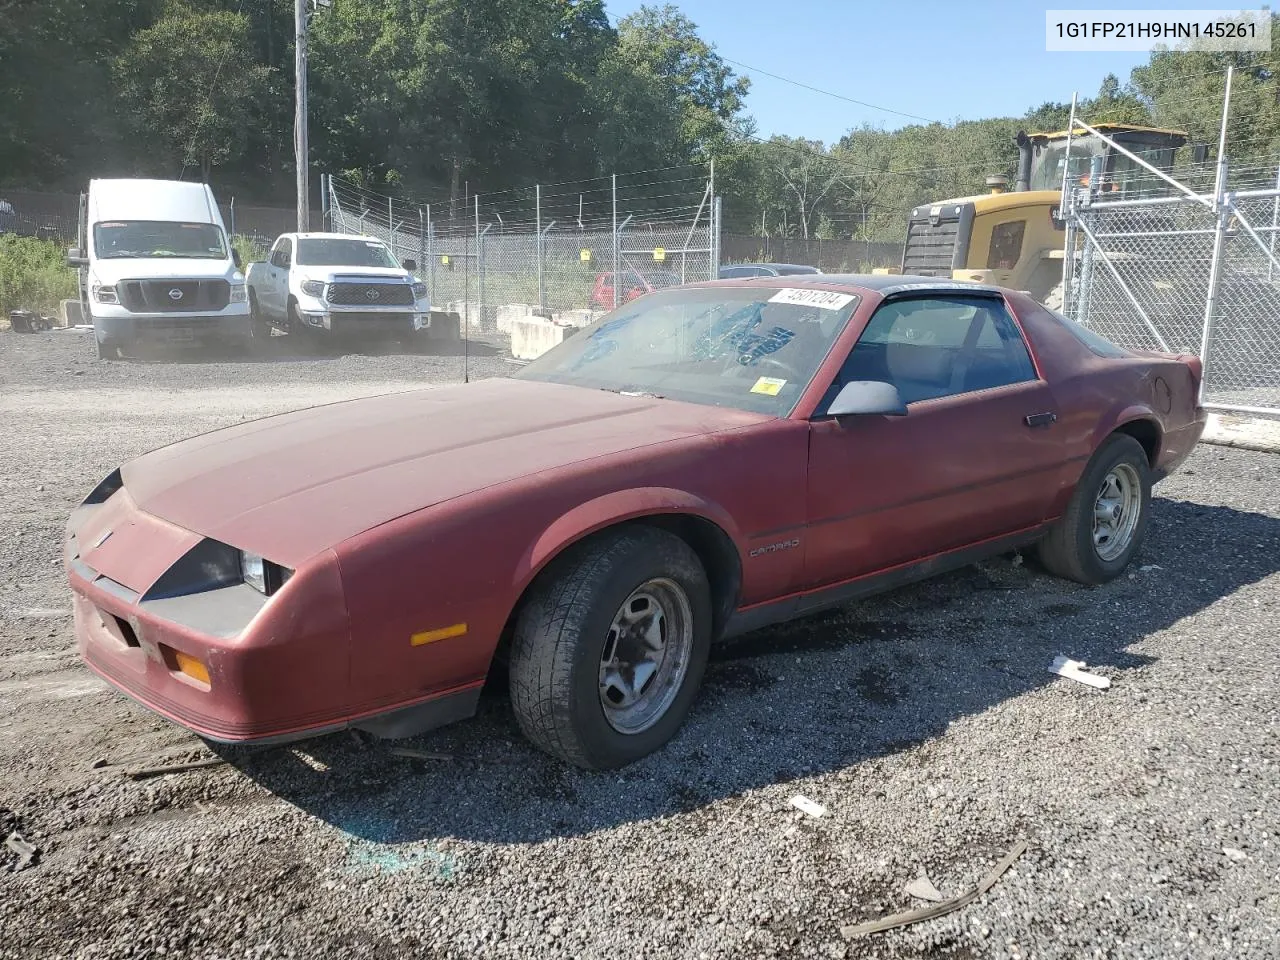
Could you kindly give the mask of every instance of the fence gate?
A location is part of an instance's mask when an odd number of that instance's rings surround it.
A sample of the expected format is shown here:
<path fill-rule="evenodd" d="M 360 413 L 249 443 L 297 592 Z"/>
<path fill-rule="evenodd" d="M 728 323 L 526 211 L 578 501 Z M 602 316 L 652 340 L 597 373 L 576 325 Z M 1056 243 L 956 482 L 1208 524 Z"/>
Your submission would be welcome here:
<path fill-rule="evenodd" d="M 1280 229 L 1280 176 L 1275 168 L 1237 177 L 1247 187 L 1265 180 L 1267 187 L 1227 189 L 1231 172 L 1221 147 L 1210 192 L 1167 174 L 1131 155 L 1167 189 L 1133 199 L 1099 200 L 1097 163 L 1086 189 L 1068 191 L 1063 201 L 1067 214 L 1067 254 L 1064 272 L 1064 313 L 1123 347 L 1197 353 L 1204 363 L 1203 404 L 1212 410 L 1280 417 L 1280 262 L 1276 236 Z M 1077 120 L 1075 125 L 1121 149 L 1105 135 Z"/>

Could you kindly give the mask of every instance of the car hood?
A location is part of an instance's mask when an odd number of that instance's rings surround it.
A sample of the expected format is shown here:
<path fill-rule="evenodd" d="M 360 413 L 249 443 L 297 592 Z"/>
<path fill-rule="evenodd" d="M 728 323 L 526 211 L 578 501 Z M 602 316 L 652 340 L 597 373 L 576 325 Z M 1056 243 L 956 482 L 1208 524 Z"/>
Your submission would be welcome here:
<path fill-rule="evenodd" d="M 94 259 L 91 272 L 97 282 L 107 285 L 130 279 L 226 279 L 232 282 L 244 282 L 243 275 L 234 266 L 230 260 L 219 260 L 203 258 L 142 258 Z"/>
<path fill-rule="evenodd" d="M 254 421 L 188 439 L 144 455 L 122 467 L 123 485 L 139 508 L 169 522 L 292 567 L 354 535 L 411 512 L 514 479 L 642 447 L 743 427 L 772 419 L 761 414 L 549 383 L 496 378 L 472 384 L 410 391 L 326 405 Z"/>
<path fill-rule="evenodd" d="M 357 280 L 369 278 L 375 278 L 379 280 L 397 280 L 409 282 L 409 275 L 407 271 L 398 268 L 350 267 L 323 265 L 296 265 L 292 268 L 294 275 L 302 279 L 330 282 L 341 280 Z"/>

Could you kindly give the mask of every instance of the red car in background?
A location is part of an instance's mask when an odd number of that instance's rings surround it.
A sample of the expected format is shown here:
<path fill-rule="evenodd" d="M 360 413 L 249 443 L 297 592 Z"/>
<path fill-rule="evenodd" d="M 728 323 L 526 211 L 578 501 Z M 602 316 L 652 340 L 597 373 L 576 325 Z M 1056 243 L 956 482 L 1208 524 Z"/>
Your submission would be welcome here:
<path fill-rule="evenodd" d="M 590 769 L 622 766 L 663 746 L 689 713 L 712 642 L 1020 548 L 1032 548 L 1049 572 L 1092 585 L 1121 575 L 1146 534 L 1152 486 L 1188 456 L 1204 429 L 1198 358 L 1124 350 L 1016 292 L 917 276 L 825 276 L 716 281 L 651 294 L 605 316 L 510 377 L 342 402 L 241 424 L 157 449 L 112 471 L 71 515 L 64 549 L 80 653 L 90 668 L 150 708 L 212 740 L 268 743 L 351 727 L 401 737 L 470 716 L 496 655 L 507 660 L 512 709 L 529 740 L 555 756 Z"/>
<path fill-rule="evenodd" d="M 644 273 L 634 270 L 622 271 L 622 282 L 618 289 L 617 306 L 654 291 L 680 285 L 681 281 L 678 275 L 669 271 L 653 271 Z M 612 310 L 615 305 L 614 300 L 615 272 L 607 272 L 597 275 L 590 297 L 590 304 L 593 309 L 602 310 Z"/>

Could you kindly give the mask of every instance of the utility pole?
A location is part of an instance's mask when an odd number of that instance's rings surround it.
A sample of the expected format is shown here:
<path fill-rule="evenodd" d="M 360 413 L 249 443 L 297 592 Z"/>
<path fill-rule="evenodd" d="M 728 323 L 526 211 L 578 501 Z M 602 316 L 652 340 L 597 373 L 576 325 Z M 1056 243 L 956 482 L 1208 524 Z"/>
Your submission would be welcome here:
<path fill-rule="evenodd" d="M 307 7 L 310 0 L 294 0 L 295 14 L 295 143 L 297 206 L 297 232 L 307 232 L 309 228 L 309 165 L 307 87 Z"/>

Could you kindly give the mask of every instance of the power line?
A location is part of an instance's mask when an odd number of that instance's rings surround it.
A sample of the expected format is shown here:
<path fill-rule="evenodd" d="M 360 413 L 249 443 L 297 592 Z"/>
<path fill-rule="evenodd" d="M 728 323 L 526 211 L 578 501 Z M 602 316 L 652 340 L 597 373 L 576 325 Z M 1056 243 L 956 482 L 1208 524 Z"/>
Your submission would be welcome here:
<path fill-rule="evenodd" d="M 945 124 L 941 121 L 860 100 L 817 87 L 755 67 L 737 60 L 722 56 L 721 59 L 728 63 L 734 64 L 748 71 L 760 74 L 814 92 L 871 109 L 925 122 L 929 124 Z"/>

